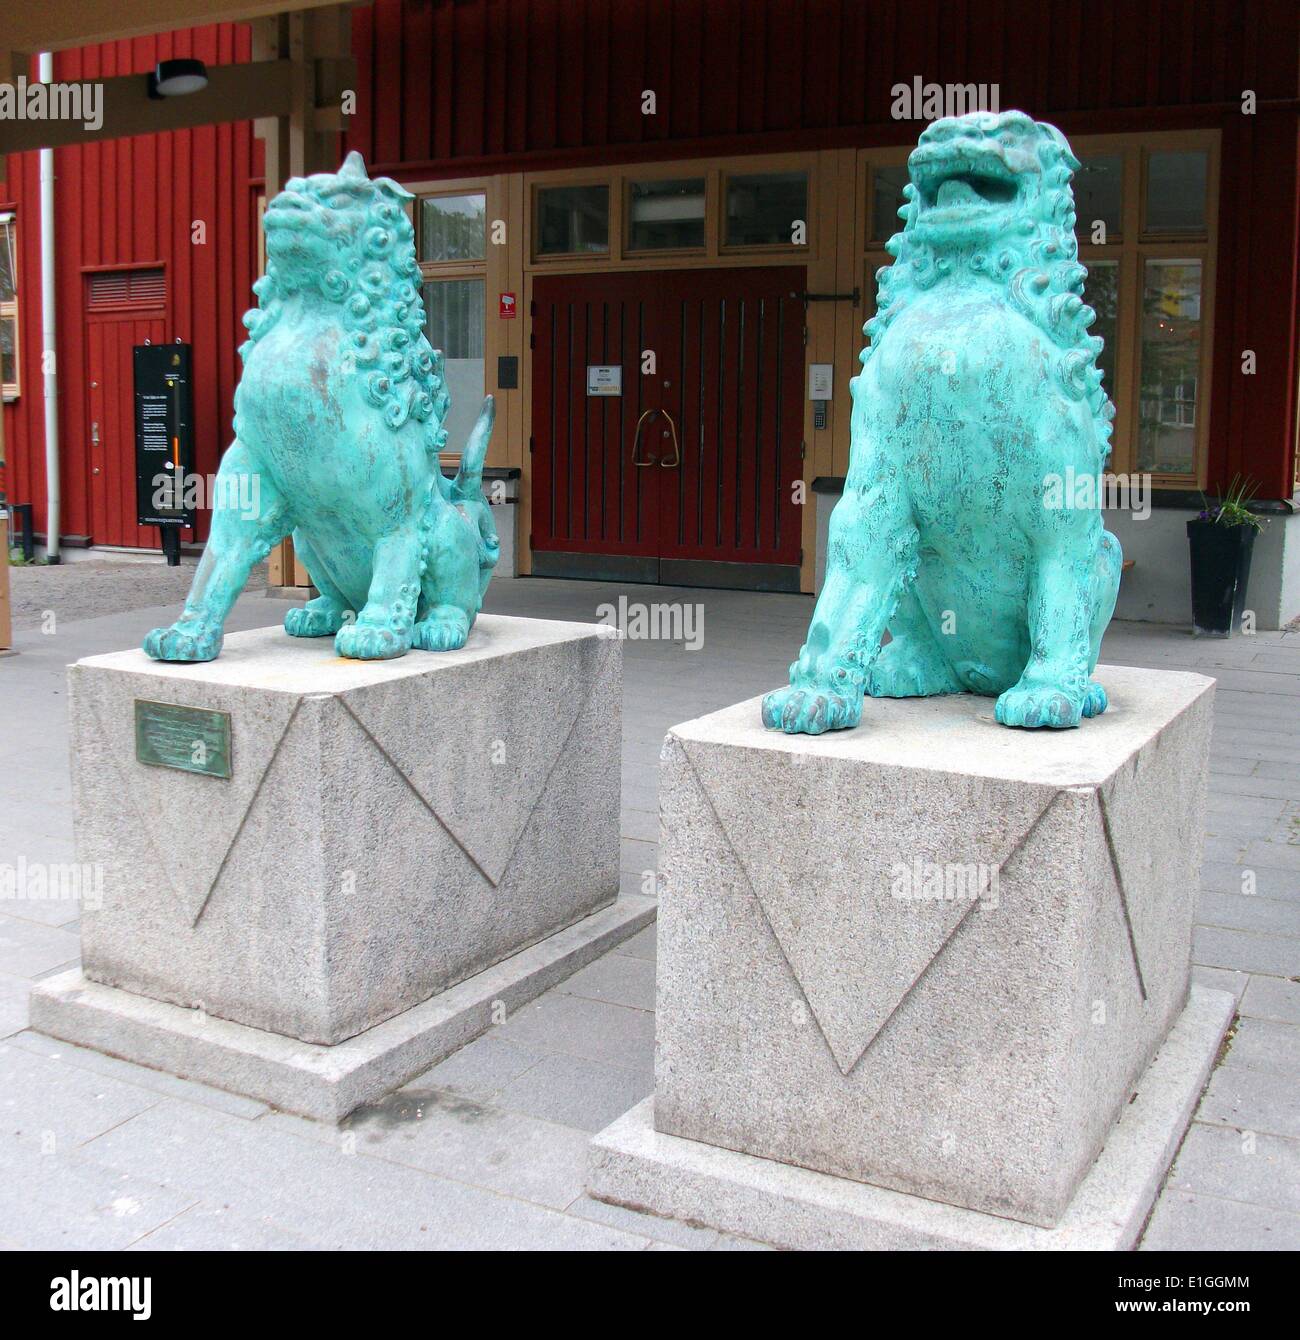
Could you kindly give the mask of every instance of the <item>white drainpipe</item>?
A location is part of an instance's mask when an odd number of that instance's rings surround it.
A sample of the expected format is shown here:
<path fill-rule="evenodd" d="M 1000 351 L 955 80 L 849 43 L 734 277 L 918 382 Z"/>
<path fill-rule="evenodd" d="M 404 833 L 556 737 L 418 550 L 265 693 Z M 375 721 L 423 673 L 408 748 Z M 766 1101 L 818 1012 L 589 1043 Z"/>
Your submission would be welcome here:
<path fill-rule="evenodd" d="M 59 544 L 61 499 L 60 487 L 56 347 L 55 229 L 54 206 L 54 150 L 49 148 L 39 150 L 40 200 L 40 246 L 41 266 L 42 354 L 44 402 L 45 469 L 47 493 L 46 548 L 48 562 L 58 564 L 60 556 Z M 52 53 L 44 52 L 39 55 L 39 80 L 46 84 L 54 82 Z"/>

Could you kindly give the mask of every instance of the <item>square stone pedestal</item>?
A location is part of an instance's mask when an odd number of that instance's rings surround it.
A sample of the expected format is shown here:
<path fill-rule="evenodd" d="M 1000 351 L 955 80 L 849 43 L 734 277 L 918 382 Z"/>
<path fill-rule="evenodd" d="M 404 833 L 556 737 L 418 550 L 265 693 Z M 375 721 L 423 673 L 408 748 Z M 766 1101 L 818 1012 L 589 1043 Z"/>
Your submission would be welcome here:
<path fill-rule="evenodd" d="M 1099 1221 L 1124 1224 L 1104 1246 L 1138 1232 L 1232 1015 L 1232 997 L 1208 991 L 1189 1009 L 1190 938 L 1202 843 L 1213 682 L 1198 675 L 1100 667 L 1111 710 L 1074 731 L 1015 731 L 995 724 L 992 700 L 967 695 L 868 703 L 860 729 L 813 738 L 764 731 L 756 699 L 673 729 L 666 740 L 662 766 L 656 1097 L 596 1137 L 591 1188 L 596 1196 L 790 1245 L 1054 1245 Z M 1090 1175 L 1117 1197 L 1092 1210 L 1078 1200 Z M 1008 1244 L 1007 1221 L 1019 1221 L 1017 1243 Z"/>
<path fill-rule="evenodd" d="M 276 627 L 231 635 L 217 661 L 199 665 L 162 664 L 134 651 L 89 658 L 69 670 L 77 859 L 102 871 L 103 903 L 83 910 L 81 971 L 42 982 L 32 994 L 32 1025 L 44 1032 L 330 1120 L 400 1084 L 643 925 L 654 915 L 650 900 L 619 897 L 621 642 L 596 626 L 484 615 L 463 650 L 368 663 L 339 659 L 329 639 L 295 640 Z"/>

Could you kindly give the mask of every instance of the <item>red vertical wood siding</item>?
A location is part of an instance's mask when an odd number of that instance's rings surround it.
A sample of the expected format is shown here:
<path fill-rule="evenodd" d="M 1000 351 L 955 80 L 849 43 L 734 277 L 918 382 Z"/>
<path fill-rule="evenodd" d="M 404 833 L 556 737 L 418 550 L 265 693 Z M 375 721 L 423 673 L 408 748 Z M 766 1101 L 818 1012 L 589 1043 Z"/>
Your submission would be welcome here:
<path fill-rule="evenodd" d="M 373 166 L 409 178 L 589 162 L 908 142 L 919 127 L 890 120 L 891 85 L 905 81 L 997 83 L 1002 106 L 1020 106 L 1076 135 L 1192 126 L 1217 127 L 1223 134 L 1209 466 L 1212 485 L 1239 471 L 1254 475 L 1266 496 L 1288 496 L 1296 417 L 1300 210 L 1297 172 L 1300 8 L 1273 0 L 1092 0 L 796 0 L 377 0 L 352 14 L 359 105 L 347 138 Z M 56 152 L 61 440 L 65 533 L 93 535 L 85 394 L 84 267 L 162 261 L 167 273 L 166 336 L 194 343 L 197 468 L 211 471 L 227 438 L 255 253 L 249 201 L 261 168 L 261 147 L 247 122 L 61 149 Z M 44 508 L 37 154 L 11 156 L 0 202 L 18 215 L 22 394 L 5 409 L 8 497 Z M 213 64 L 250 58 L 248 28 L 223 25 L 60 53 L 55 66 L 61 80 L 146 72 L 157 59 L 194 54 Z M 657 116 L 641 115 L 644 89 L 659 95 Z M 1256 116 L 1238 110 L 1246 88 L 1260 99 Z M 191 223 L 207 223 L 207 246 L 191 245 Z M 1253 378 L 1239 371 L 1245 349 L 1257 352 Z"/>
<path fill-rule="evenodd" d="M 1277 0 L 1106 0 L 929 0 L 571 0 L 380 0 L 353 13 L 361 115 L 347 138 L 375 167 L 409 177 L 690 155 L 909 142 L 919 127 L 890 120 L 891 86 L 920 75 L 926 82 L 998 84 L 1002 107 L 1019 106 L 1075 135 L 1182 127 L 1215 127 L 1224 132 L 1209 460 L 1211 486 L 1240 471 L 1254 475 L 1266 496 L 1289 496 L 1296 416 L 1297 260 L 1297 96 L 1300 92 L 1300 7 Z M 1259 369 L 1251 379 L 1239 373 L 1242 350 L 1256 349 Z M 1253 117 L 1238 110 L 1243 89 L 1256 93 L 1262 109 Z M 658 115 L 640 113 L 645 88 L 658 94 Z"/>
<path fill-rule="evenodd" d="M 85 270 L 153 262 L 164 265 L 167 295 L 162 337 L 194 344 L 196 470 L 212 474 L 229 439 L 244 314 L 257 261 L 250 202 L 262 170 L 262 150 L 248 121 L 194 130 L 105 141 L 55 150 L 57 333 L 63 534 L 98 539 L 134 532 L 134 485 L 130 479 L 110 496 L 102 493 L 98 518 L 92 485 L 87 374 L 90 328 L 85 316 Z M 34 503 L 37 530 L 45 529 L 44 411 L 41 369 L 39 158 L 36 152 L 10 156 L 0 191 L 0 206 L 16 211 L 19 233 L 20 397 L 5 407 L 6 487 L 10 501 Z M 251 36 L 246 26 L 224 25 L 58 53 L 55 78 L 70 81 L 149 71 L 157 60 L 192 54 L 213 65 L 251 59 Z M 206 225 L 207 243 L 194 245 L 191 228 L 199 220 Z M 139 543 L 154 544 L 157 536 L 141 530 Z M 110 504 L 122 513 L 111 520 L 103 508 Z M 201 514 L 198 539 L 204 538 L 207 514 Z M 131 414 L 129 398 L 120 412 Z"/>

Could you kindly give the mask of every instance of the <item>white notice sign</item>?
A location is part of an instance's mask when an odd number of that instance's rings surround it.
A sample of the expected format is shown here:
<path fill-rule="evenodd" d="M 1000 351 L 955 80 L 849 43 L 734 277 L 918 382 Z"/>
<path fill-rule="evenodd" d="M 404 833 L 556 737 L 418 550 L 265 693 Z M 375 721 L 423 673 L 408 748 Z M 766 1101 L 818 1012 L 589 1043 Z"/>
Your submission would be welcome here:
<path fill-rule="evenodd" d="M 621 396 L 621 374 L 622 370 L 620 365 L 587 365 L 587 396 Z"/>

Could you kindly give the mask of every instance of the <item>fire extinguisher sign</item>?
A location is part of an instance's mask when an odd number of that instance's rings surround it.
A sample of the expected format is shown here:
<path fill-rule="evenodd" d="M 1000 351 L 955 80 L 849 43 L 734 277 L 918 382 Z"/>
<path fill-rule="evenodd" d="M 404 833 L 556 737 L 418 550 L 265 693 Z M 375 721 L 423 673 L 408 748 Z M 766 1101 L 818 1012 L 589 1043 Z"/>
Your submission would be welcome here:
<path fill-rule="evenodd" d="M 514 319 L 516 315 L 516 295 L 512 292 L 501 292 L 499 296 L 499 319 Z"/>

